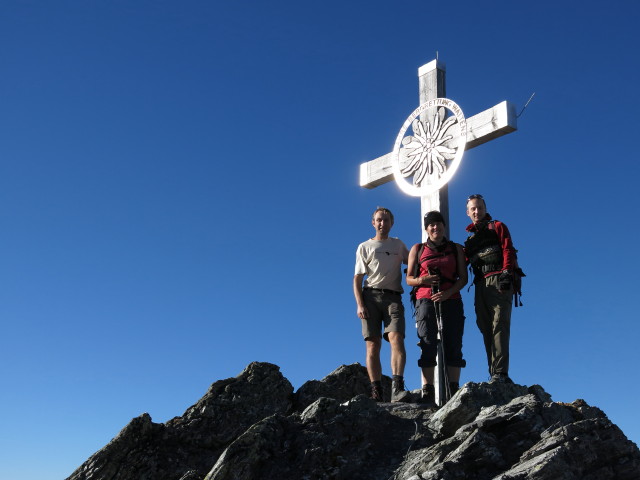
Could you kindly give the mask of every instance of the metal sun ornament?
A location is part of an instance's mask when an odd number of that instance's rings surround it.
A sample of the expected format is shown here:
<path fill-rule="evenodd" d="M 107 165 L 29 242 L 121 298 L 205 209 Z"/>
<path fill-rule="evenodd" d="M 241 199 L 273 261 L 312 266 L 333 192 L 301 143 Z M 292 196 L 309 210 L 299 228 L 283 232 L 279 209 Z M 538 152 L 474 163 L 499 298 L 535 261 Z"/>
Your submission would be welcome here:
<path fill-rule="evenodd" d="M 443 187 L 451 178 L 459 166 L 466 146 L 467 125 L 462 111 L 456 103 L 446 98 L 437 98 L 421 104 L 405 121 L 397 137 L 392 154 L 392 167 L 395 179 L 401 189 L 406 193 L 413 196 L 426 196 Z M 435 113 L 430 121 L 421 120 L 420 115 L 435 107 Z M 410 126 L 414 135 L 405 135 Z M 413 177 L 411 183 L 407 182 L 407 177 Z"/>

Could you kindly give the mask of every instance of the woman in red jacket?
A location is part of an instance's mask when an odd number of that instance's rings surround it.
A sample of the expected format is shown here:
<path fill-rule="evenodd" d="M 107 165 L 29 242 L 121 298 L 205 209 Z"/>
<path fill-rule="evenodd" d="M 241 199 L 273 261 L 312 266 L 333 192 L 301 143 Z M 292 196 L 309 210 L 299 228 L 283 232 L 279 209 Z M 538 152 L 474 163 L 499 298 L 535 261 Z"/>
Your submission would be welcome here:
<path fill-rule="evenodd" d="M 459 387 L 460 369 L 466 365 L 462 353 L 462 340 L 465 318 L 460 290 L 467 284 L 467 274 L 463 246 L 445 239 L 445 221 L 440 212 L 432 211 L 425 215 L 424 224 L 429 239 L 423 244 L 417 244 L 412 247 L 409 255 L 406 281 L 409 286 L 416 287 L 416 326 L 422 352 L 417 364 L 421 367 L 423 380 L 422 401 L 429 404 L 435 403 L 434 373 L 436 364 L 438 329 L 436 315 L 436 306 L 440 309 L 443 326 L 442 337 L 450 388 L 452 396 Z M 417 262 L 419 265 L 418 274 L 414 275 Z"/>

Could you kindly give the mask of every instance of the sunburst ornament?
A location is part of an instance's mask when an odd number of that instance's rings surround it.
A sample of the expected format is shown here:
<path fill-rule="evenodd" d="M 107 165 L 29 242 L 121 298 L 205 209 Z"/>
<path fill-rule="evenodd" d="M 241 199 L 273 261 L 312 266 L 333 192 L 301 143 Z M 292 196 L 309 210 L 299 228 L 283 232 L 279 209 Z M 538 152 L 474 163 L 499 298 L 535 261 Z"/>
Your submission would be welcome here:
<path fill-rule="evenodd" d="M 467 124 L 461 109 L 454 101 L 444 98 L 437 98 L 423 103 L 406 119 L 397 137 L 392 154 L 392 167 L 395 179 L 400 188 L 406 193 L 413 196 L 426 196 L 440 189 L 450 180 L 460 164 L 466 146 Z M 421 119 L 420 115 L 435 108 L 432 118 Z M 407 134 L 408 130 L 412 130 L 412 134 Z M 411 177 L 411 182 L 406 181 Z"/>

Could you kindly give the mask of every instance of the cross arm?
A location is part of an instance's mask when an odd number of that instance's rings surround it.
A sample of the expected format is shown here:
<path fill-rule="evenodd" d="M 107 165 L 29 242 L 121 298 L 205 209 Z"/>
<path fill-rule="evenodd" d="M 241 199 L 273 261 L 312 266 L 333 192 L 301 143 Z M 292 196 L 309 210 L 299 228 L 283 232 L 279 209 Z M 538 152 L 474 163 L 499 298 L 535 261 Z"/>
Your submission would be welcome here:
<path fill-rule="evenodd" d="M 467 142 L 464 150 L 471 149 L 489 141 L 517 130 L 517 121 L 515 105 L 507 101 L 503 101 L 499 104 L 467 119 Z M 393 174 L 391 162 L 392 151 L 380 157 L 360 165 L 360 186 L 371 189 L 393 180 Z"/>
<path fill-rule="evenodd" d="M 517 119 L 515 105 L 507 101 L 504 101 L 499 104 L 476 115 L 467 120 L 469 126 L 467 136 L 466 151 L 489 141 L 517 130 Z"/>

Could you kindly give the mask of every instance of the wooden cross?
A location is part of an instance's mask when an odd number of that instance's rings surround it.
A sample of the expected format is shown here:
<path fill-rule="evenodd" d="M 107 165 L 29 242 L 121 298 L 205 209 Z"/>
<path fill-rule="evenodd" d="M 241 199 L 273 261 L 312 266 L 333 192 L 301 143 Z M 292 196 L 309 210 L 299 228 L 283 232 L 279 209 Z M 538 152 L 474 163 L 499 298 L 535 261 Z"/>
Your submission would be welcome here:
<path fill-rule="evenodd" d="M 517 130 L 517 120 L 515 106 L 506 100 L 497 105 L 467 119 L 467 131 L 465 151 L 504 135 Z M 421 105 L 430 100 L 437 98 L 446 98 L 445 78 L 446 68 L 444 63 L 436 59 L 419 68 L 418 72 L 419 82 L 419 97 Z M 371 189 L 395 179 L 392 169 L 392 152 L 360 165 L 360 186 Z M 431 194 L 421 197 L 421 229 L 423 242 L 426 241 L 426 234 L 422 223 L 422 219 L 427 212 L 433 210 L 440 210 L 446 222 L 446 235 L 449 239 L 449 217 L 448 188 L 445 184 L 441 189 Z M 433 115 L 433 111 L 426 114 Z"/>
<path fill-rule="evenodd" d="M 465 120 L 467 128 L 465 151 L 504 135 L 517 130 L 517 119 L 515 106 L 506 100 L 497 105 Z M 446 98 L 445 80 L 446 66 L 437 59 L 419 68 L 418 72 L 420 105 L 437 98 Z M 385 155 L 360 165 L 360 186 L 371 189 L 395 179 L 392 165 L 393 157 L 393 151 Z M 423 223 L 424 214 L 432 210 L 439 210 L 445 219 L 446 224 L 445 229 L 446 237 L 450 239 L 449 230 L 449 212 L 448 189 L 447 184 L 430 194 L 421 197 L 421 210 L 420 227 L 423 243 L 428 239 Z M 442 383 L 443 372 L 440 365 L 435 374 L 436 400 L 440 406 L 444 403 L 443 397 L 444 389 Z M 437 106 L 426 110 L 421 116 L 421 120 L 434 117 L 437 112 Z M 423 385 L 426 380 L 422 378 Z"/>

